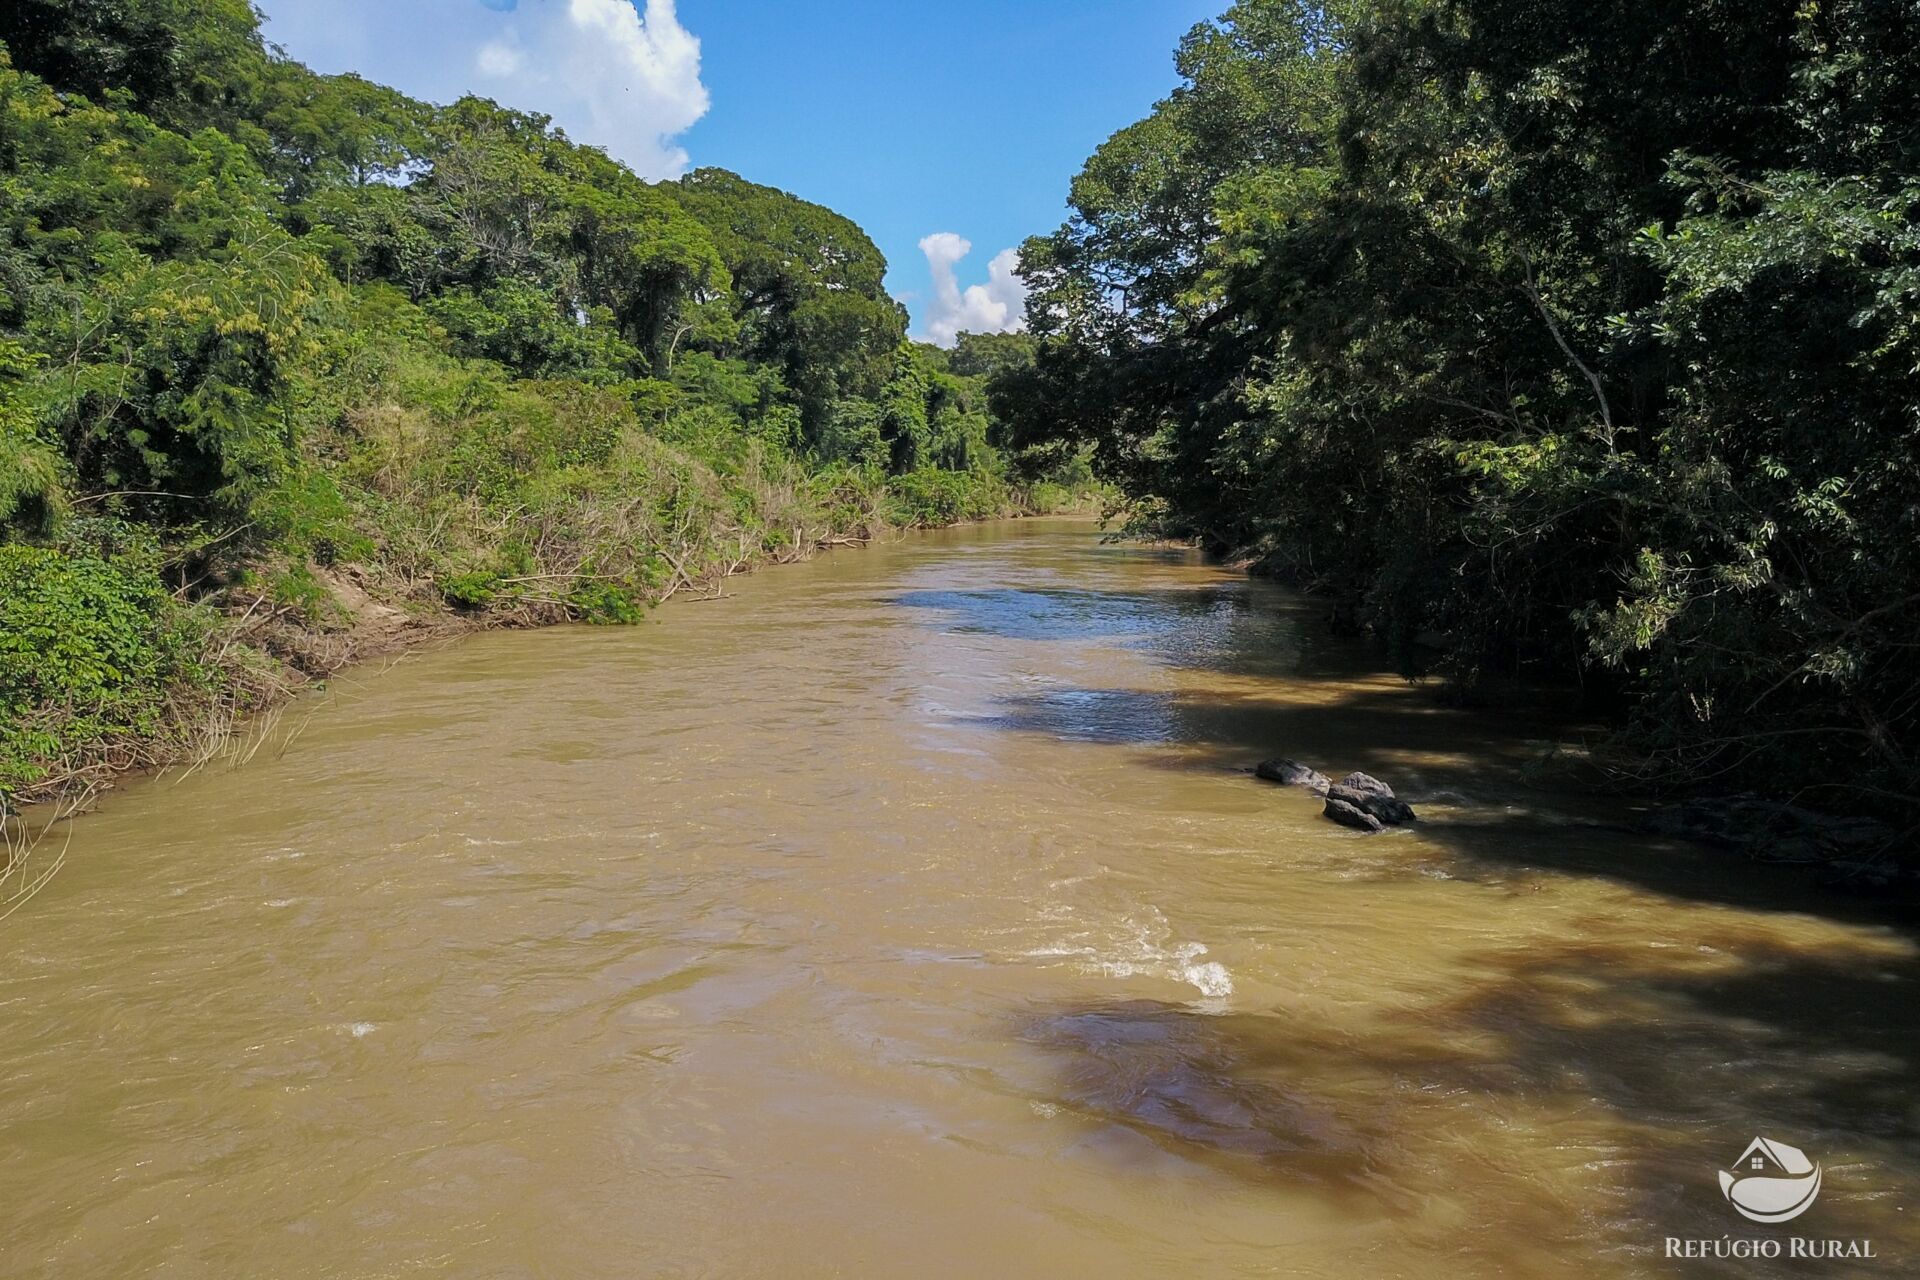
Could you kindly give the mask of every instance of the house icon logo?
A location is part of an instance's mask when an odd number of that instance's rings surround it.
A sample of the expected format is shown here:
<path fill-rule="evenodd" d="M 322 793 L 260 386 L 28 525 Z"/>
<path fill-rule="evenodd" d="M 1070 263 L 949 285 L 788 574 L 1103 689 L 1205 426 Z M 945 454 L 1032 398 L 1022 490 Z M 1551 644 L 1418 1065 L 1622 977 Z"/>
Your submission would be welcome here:
<path fill-rule="evenodd" d="M 1731 1169 L 1719 1172 L 1719 1182 L 1725 1198 L 1745 1217 L 1756 1222 L 1777 1223 L 1793 1220 L 1812 1206 L 1820 1191 L 1822 1175 L 1820 1166 L 1795 1147 L 1763 1137 L 1756 1137 Z"/>

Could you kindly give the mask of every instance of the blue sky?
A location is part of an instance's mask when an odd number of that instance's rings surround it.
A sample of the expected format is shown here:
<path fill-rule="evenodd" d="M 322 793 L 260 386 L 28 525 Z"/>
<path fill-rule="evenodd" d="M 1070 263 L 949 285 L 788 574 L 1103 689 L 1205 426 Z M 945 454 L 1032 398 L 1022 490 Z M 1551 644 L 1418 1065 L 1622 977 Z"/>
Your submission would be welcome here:
<path fill-rule="evenodd" d="M 696 0 L 455 0 L 261 0 L 269 38 L 322 72 L 350 70 L 439 102 L 470 90 L 552 116 L 576 139 L 602 145 L 649 177 L 669 177 L 689 166 L 716 165 L 829 205 L 864 225 L 889 258 L 889 287 L 914 311 L 916 335 L 947 339 L 955 328 L 998 328 L 1017 321 L 1019 290 L 1003 252 L 1062 220 L 1067 184 L 1091 149 L 1174 87 L 1173 48 L 1185 30 L 1226 6 L 1224 0 Z"/>

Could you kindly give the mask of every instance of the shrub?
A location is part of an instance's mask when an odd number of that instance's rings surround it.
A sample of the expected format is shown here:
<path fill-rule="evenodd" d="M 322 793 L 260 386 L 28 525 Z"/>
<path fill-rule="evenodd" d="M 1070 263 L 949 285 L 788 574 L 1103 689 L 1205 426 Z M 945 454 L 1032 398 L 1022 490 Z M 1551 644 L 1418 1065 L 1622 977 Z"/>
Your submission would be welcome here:
<path fill-rule="evenodd" d="M 570 603 L 587 622 L 600 624 L 627 625 L 636 623 L 644 619 L 645 603 L 637 598 L 633 590 L 611 582 L 591 581 L 576 587 L 570 595 Z"/>
<path fill-rule="evenodd" d="M 81 748 L 116 739 L 156 736 L 165 727 L 166 687 L 184 678 L 200 677 L 195 625 L 164 588 L 150 557 L 134 554 L 109 559 L 44 547 L 0 544 L 0 794 L 16 794 L 44 778 L 52 765 Z"/>
<path fill-rule="evenodd" d="M 970 519 L 987 518 L 1008 510 L 1011 506 L 1009 490 L 997 476 L 982 472 L 957 472 L 924 468 L 893 477 L 888 483 L 887 517 L 897 525 L 921 527 L 948 525 Z"/>
<path fill-rule="evenodd" d="M 499 576 L 489 571 L 474 570 L 451 574 L 439 583 L 442 596 L 453 607 L 466 610 L 483 609 L 495 599 L 500 581 Z"/>

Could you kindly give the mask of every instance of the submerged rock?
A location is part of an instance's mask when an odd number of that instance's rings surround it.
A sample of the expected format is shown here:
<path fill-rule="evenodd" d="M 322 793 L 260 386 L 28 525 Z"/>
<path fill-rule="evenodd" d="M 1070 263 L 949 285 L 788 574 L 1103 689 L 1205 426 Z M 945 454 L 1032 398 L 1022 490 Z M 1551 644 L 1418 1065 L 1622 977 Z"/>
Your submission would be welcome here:
<path fill-rule="evenodd" d="M 1448 807 L 1470 807 L 1476 803 L 1472 797 L 1455 790 L 1441 789 L 1422 792 L 1418 803 Z M 1409 799 L 1410 804 L 1415 802 Z"/>
<path fill-rule="evenodd" d="M 1324 816 L 1339 824 L 1371 833 L 1385 830 L 1385 824 L 1377 817 L 1347 800 L 1335 797 L 1330 793 L 1323 810 Z"/>
<path fill-rule="evenodd" d="M 1324 795 L 1331 784 L 1327 776 L 1312 768 L 1291 759 L 1274 759 L 1261 762 L 1256 766 L 1255 773 L 1260 778 L 1285 785 L 1305 787 L 1316 794 Z"/>

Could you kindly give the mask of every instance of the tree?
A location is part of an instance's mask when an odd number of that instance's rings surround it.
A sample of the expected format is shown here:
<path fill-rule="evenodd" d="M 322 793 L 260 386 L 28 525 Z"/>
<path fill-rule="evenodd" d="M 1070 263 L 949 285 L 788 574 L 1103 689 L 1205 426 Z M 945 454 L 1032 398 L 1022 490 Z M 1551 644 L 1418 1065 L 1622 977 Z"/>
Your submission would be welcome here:
<path fill-rule="evenodd" d="M 1260 557 L 1270 569 L 1331 590 L 1411 664 L 1414 635 L 1443 636 L 1456 677 L 1535 666 L 1616 695 L 1631 742 L 1674 777 L 1766 779 L 1791 750 L 1794 774 L 1830 797 L 1920 817 L 1920 675 L 1908 644 L 1920 595 L 1909 484 L 1915 463 L 1915 143 L 1907 119 L 1920 87 L 1912 8 L 1852 0 L 1800 7 L 1634 2 L 1598 10 L 1497 0 L 1390 0 L 1334 7 L 1248 0 L 1182 42 L 1183 88 L 1097 151 L 1074 186 L 1071 221 L 1023 250 L 1037 361 L 995 378 L 994 404 L 1030 455 L 1086 447 L 1157 528 Z"/>
<path fill-rule="evenodd" d="M 826 450 L 840 401 L 877 397 L 895 372 L 895 354 L 906 333 L 905 311 L 884 291 L 885 259 L 855 223 L 829 210 L 718 169 L 699 169 L 668 190 L 708 230 L 732 280 L 738 335 L 730 345 L 748 358 L 776 365 L 796 397 L 809 443 Z"/>
<path fill-rule="evenodd" d="M 165 123 L 186 128 L 233 124 L 244 116 L 267 60 L 254 13 L 247 0 L 13 0 L 0 11 L 0 41 L 11 50 L 15 65 L 61 91 L 82 94 L 97 102 L 125 93 L 134 108 Z"/>
<path fill-rule="evenodd" d="M 0 541 L 12 534 L 43 536 L 51 531 L 65 504 L 61 462 L 52 445 L 41 432 L 33 407 L 21 393 L 21 384 L 31 372 L 34 361 L 19 341 L 0 340 Z"/>

